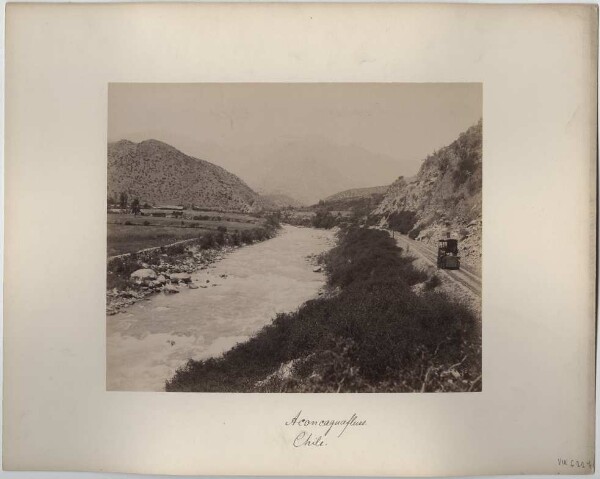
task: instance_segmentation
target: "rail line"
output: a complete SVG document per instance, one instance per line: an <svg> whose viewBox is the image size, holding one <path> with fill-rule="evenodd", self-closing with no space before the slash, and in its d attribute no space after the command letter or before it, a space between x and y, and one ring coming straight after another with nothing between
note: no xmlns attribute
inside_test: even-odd
<svg viewBox="0 0 600 479"><path fill-rule="evenodd" d="M473 293L481 297L481 278L467 267L461 265L460 270L439 270L439 273L444 275L454 282ZM408 252L413 251L415 252L433 266L437 268L437 255L436 251L420 243L400 234L396 234L395 237L398 245L405 248Z"/></svg>

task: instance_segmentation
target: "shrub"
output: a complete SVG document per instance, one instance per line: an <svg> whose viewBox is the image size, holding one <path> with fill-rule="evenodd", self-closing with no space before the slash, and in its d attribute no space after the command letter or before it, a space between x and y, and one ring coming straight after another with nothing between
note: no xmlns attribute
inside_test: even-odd
<svg viewBox="0 0 600 479"><path fill-rule="evenodd" d="M416 213L412 211L405 210L403 211L395 212L389 215L387 219L388 224L390 228L403 234L407 234L414 226L417 220Z"/></svg>
<svg viewBox="0 0 600 479"><path fill-rule="evenodd" d="M186 246L183 244L177 244L167 248L168 252L168 254L173 255L179 255L184 254L186 250Z"/></svg>
<svg viewBox="0 0 600 479"><path fill-rule="evenodd" d="M420 227L416 227L411 230L410 230L408 234L409 238L414 239L416 239L419 235L421 231L421 229Z"/></svg>
<svg viewBox="0 0 600 479"><path fill-rule="evenodd" d="M209 249L214 247L216 243L214 234L212 233L207 233L201 237L200 244L201 248L205 249Z"/></svg>
<svg viewBox="0 0 600 479"><path fill-rule="evenodd" d="M366 222L366 226L373 226L377 224L381 221L381 215L369 214L367 217Z"/></svg>
<svg viewBox="0 0 600 479"><path fill-rule="evenodd" d="M312 219L312 225L314 228L329 229L336 225L336 218L328 211L320 208Z"/></svg>
<svg viewBox="0 0 600 479"><path fill-rule="evenodd" d="M131 221L128 220L123 223L126 225L132 225Z"/></svg>
<svg viewBox="0 0 600 479"><path fill-rule="evenodd" d="M476 317L465 307L442 294L429 291L420 296L411 291L410 285L425 280L424 273L416 271L385 232L370 229L348 228L338 234L338 245L324 257L329 276L328 283L341 289L338 295L308 301L295 312L277 315L271 323L246 342L239 344L219 358L202 361L190 361L166 383L166 391L312 391L316 392L369 391L465 390L475 384L481 373L480 329ZM284 380L268 381L257 387L256 382L270 375L283 363L293 360L297 363L291 376ZM445 375L451 368L460 369L461 382L455 382Z"/></svg>
<svg viewBox="0 0 600 479"><path fill-rule="evenodd" d="M143 223L144 226L149 226L150 224L151 223L147 220L146 219Z"/></svg>
<svg viewBox="0 0 600 479"><path fill-rule="evenodd" d="M234 233L229 236L231 244L235 245L236 246L240 245L240 236L238 231L235 231Z"/></svg>
<svg viewBox="0 0 600 479"><path fill-rule="evenodd" d="M438 274L434 274L425 282L424 289L427 291L431 291L441 284L441 281L437 275Z"/></svg>
<svg viewBox="0 0 600 479"><path fill-rule="evenodd" d="M240 242L248 244L253 242L253 236L251 231L247 230L242 230L241 234L240 235Z"/></svg>
<svg viewBox="0 0 600 479"><path fill-rule="evenodd" d="M280 226L280 214L278 213L272 213L266 217L266 224L267 228L272 229L278 229Z"/></svg>
<svg viewBox="0 0 600 479"><path fill-rule="evenodd" d="M218 231L214 236L216 244L221 245L225 244L225 235L222 231Z"/></svg>

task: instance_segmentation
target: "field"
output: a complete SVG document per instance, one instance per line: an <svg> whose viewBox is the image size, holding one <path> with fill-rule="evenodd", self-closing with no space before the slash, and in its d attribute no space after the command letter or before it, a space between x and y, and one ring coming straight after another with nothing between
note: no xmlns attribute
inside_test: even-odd
<svg viewBox="0 0 600 479"><path fill-rule="evenodd" d="M208 219L196 220L192 218L169 218L146 216L136 216L132 214L109 214L107 227L108 257L135 252L143 249L171 244L178 241L200 237L209 232L225 228L227 232L241 231L258 227L264 225L264 219L230 213L200 212L190 212L196 217L201 216Z"/></svg>

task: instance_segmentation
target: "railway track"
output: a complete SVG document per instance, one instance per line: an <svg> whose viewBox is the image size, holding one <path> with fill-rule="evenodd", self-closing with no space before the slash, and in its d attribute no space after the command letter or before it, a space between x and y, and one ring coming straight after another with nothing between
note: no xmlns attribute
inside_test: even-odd
<svg viewBox="0 0 600 479"><path fill-rule="evenodd" d="M472 293L481 297L481 277L468 267L461 265L460 270L439 270L440 274L444 275L452 281L458 284ZM433 249L421 243L396 233L395 237L397 244L408 252L413 252L433 266L437 268L437 252Z"/></svg>

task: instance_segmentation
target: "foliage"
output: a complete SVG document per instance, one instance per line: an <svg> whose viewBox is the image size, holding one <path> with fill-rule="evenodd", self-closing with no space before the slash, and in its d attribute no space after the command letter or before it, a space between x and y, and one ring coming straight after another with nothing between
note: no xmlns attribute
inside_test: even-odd
<svg viewBox="0 0 600 479"><path fill-rule="evenodd" d="M316 213L312 220L312 225L314 228L329 229L336 225L336 219L328 210L324 209L319 209Z"/></svg>
<svg viewBox="0 0 600 479"><path fill-rule="evenodd" d="M439 278L437 274L433 274L425 283L424 288L427 291L431 291L441 284L441 280Z"/></svg>
<svg viewBox="0 0 600 479"><path fill-rule="evenodd" d="M121 209L126 209L128 205L128 196L126 192L121 192L119 198L119 202Z"/></svg>
<svg viewBox="0 0 600 479"><path fill-rule="evenodd" d="M371 214L368 215L366 221L366 226L373 226L378 224L381 220L381 215L371 213Z"/></svg>
<svg viewBox="0 0 600 479"><path fill-rule="evenodd" d="M131 206L131 212L136 216L141 213L141 211L140 202L138 198L136 198L132 201Z"/></svg>
<svg viewBox="0 0 600 479"><path fill-rule="evenodd" d="M403 210L401 211L393 212L388 216L387 221L390 228L403 234L407 234L414 226L417 220L417 214L413 211Z"/></svg>
<svg viewBox="0 0 600 479"><path fill-rule="evenodd" d="M421 231L421 228L418 226L416 226L408 232L408 234L409 238L414 239L416 239L419 235Z"/></svg>
<svg viewBox="0 0 600 479"><path fill-rule="evenodd" d="M385 232L368 229L349 228L339 232L339 244L324 258L329 277L329 287L340 294L308 301L295 312L277 315L271 324L265 327L248 341L237 345L220 358L187 362L166 384L166 391L288 391L292 392L407 391L442 391L467 390L480 387L481 361L480 328L478 320L467 308L439 293L427 292L422 297L413 292L410 286L425 279L424 274L416 271ZM292 365L292 374L287 377L278 377L276 372L282 364Z"/></svg>

